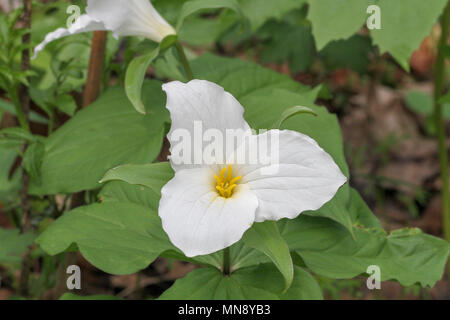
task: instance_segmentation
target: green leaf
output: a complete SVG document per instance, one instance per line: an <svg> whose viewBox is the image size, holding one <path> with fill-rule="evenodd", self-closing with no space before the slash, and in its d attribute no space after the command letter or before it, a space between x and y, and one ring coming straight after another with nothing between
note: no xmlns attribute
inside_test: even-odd
<svg viewBox="0 0 450 320"><path fill-rule="evenodd" d="M69 94L64 94L56 97L55 106L61 111L72 117L75 114L77 107L76 103L73 97Z"/></svg>
<svg viewBox="0 0 450 320"><path fill-rule="evenodd" d="M239 0L240 3L245 16L249 18L251 25L252 30L254 31L258 29L267 21L271 19L276 19L280 20L284 15L294 9L298 9L303 7L307 0L279 0L275 1L259 0Z"/></svg>
<svg viewBox="0 0 450 320"><path fill-rule="evenodd" d="M382 229L382 226L380 222L372 212L356 189L352 188L350 190L350 202L348 206L348 209L350 213L353 224L356 227L375 228Z"/></svg>
<svg viewBox="0 0 450 320"><path fill-rule="evenodd" d="M173 170L168 162L162 162L160 163L155 163L140 165L123 165L109 170L102 179L101 183L113 180L120 180L132 184L145 186L149 188L156 194L160 196L160 189L172 178L174 174Z"/></svg>
<svg viewBox="0 0 450 320"><path fill-rule="evenodd" d="M159 300L225 300L229 299L236 300L267 300L290 299L322 299L320 289L314 278L299 267L294 268L295 277L291 288L283 295L283 290L282 277L272 264L263 264L259 266L241 269L233 273L228 277L224 277L217 269L209 268L205 268L194 270L185 277L176 281L173 285L160 296Z"/></svg>
<svg viewBox="0 0 450 320"><path fill-rule="evenodd" d="M4 229L0 228L0 264L18 264L22 261L22 256L30 245L33 243L35 237L32 233L28 233L20 234L20 231L17 229Z"/></svg>
<svg viewBox="0 0 450 320"><path fill-rule="evenodd" d="M35 137L28 131L20 127L10 127L12 128L7 128L0 130L0 136L2 135L13 139L22 140L28 142L32 142L36 141L36 137Z"/></svg>
<svg viewBox="0 0 450 320"><path fill-rule="evenodd" d="M282 113L280 119L271 127L279 129L284 122L285 121L294 116L300 114L305 114L303 113L310 114L315 116L319 116L313 110L307 107L299 106L295 106L286 110Z"/></svg>
<svg viewBox="0 0 450 320"><path fill-rule="evenodd" d="M329 218L339 223L345 227L349 231L352 236L354 236L354 233L352 217L347 207L349 200L350 192L348 183L347 183L339 189L336 194L332 200L324 204L322 207L315 211L307 211L302 214L307 215L314 217L324 217Z"/></svg>
<svg viewBox="0 0 450 320"><path fill-rule="evenodd" d="M252 98L271 91L275 89L285 89L294 91L300 94L307 94L310 90L310 88L292 80L289 76L284 75L262 67L258 64L237 59L220 57L209 53L206 53L192 61L191 65L197 77L217 83L223 87L241 102L241 104L247 109L247 99ZM269 119L265 128L276 120L279 116L280 112L274 108L274 109L269 115ZM264 125L264 123L255 123L258 125ZM274 116L278 117L271 121ZM307 100L311 103L311 98Z"/></svg>
<svg viewBox="0 0 450 320"><path fill-rule="evenodd" d="M278 63L282 64L289 61L289 66L292 73L296 73L309 70L314 61L315 55L315 51L314 40L312 36L310 27L304 24L299 24L293 25L286 23L278 23L271 21L261 28L261 35L270 34L270 39L264 46L260 53L261 61L264 63Z"/></svg>
<svg viewBox="0 0 450 320"><path fill-rule="evenodd" d="M159 201L161 196L160 191L161 187L171 179L173 175L173 171L168 163L155 163L146 165L134 166L126 165L118 167L116 170L110 170L105 176L104 180L106 184L99 194L100 200L104 203L111 202L115 203L120 202L128 202L140 205L151 209L157 212L159 205ZM232 271L261 263L270 261L264 254L245 245L242 240L230 247L230 267ZM223 266L223 255L221 251L208 255L195 257L194 259L185 257L181 252L172 251L163 255L173 258L200 264L213 266L219 269Z"/></svg>
<svg viewBox="0 0 450 320"><path fill-rule="evenodd" d="M439 102L442 103L450 103L450 91L448 92L440 98Z"/></svg>
<svg viewBox="0 0 450 320"><path fill-rule="evenodd" d="M99 198L100 202L129 202L137 204L149 208L154 211L157 211L159 206L160 191L156 192L149 188L145 187L141 185L133 185L126 182L120 181L112 181L106 183L99 193Z"/></svg>
<svg viewBox="0 0 450 320"><path fill-rule="evenodd" d="M433 115L433 101L432 97L428 94L422 92L416 91L411 91L406 94L405 98L406 106L412 111L418 114L429 116Z"/></svg>
<svg viewBox="0 0 450 320"><path fill-rule="evenodd" d="M407 108L416 113L424 116L433 117L434 113L434 104L433 99L430 94L424 92L418 91L413 91L408 92L405 96L405 100ZM444 118L448 120L450 119L450 100L447 96L443 96L439 101L442 105L442 110Z"/></svg>
<svg viewBox="0 0 450 320"><path fill-rule="evenodd" d="M298 266L294 266L294 278L293 282L288 291L280 296L281 300L322 300L323 298L321 289L315 278L305 270Z"/></svg>
<svg viewBox="0 0 450 320"><path fill-rule="evenodd" d="M235 0L193 0L185 3L183 6L177 23L176 30L179 31L186 17L200 10L204 9L227 8L232 10L236 12L242 19L244 24L245 18L240 7L239 3Z"/></svg>
<svg viewBox="0 0 450 320"><path fill-rule="evenodd" d="M35 180L37 185L41 185L41 178L42 176L41 171L42 163L45 152L45 147L43 143L38 141L28 146L24 155L23 161L23 165L26 170L32 179Z"/></svg>
<svg viewBox="0 0 450 320"><path fill-rule="evenodd" d="M200 46L211 45L219 40L223 34L236 24L237 19L235 14L230 11L224 11L214 18L210 16L202 17L204 16L192 16L183 22L183 26L179 32L179 40L194 46Z"/></svg>
<svg viewBox="0 0 450 320"><path fill-rule="evenodd" d="M144 105L141 100L141 93L142 87L146 73L147 69L154 59L158 56L160 51L160 46L154 49L148 53L138 57L132 60L129 65L126 72L125 81L125 90L128 98L138 112L145 114L146 110Z"/></svg>
<svg viewBox="0 0 450 320"><path fill-rule="evenodd" d="M375 44L379 46L381 53L388 52L392 55L405 70L409 70L409 62L411 54L418 48L425 37L430 33L433 26L437 21L447 2L447 0L424 1L420 0L380 0L373 3L380 7L381 13L381 29L376 29L370 31ZM419 11L421 16L416 16Z"/></svg>
<svg viewBox="0 0 450 320"><path fill-rule="evenodd" d="M366 19L366 11L369 5L368 0L323 0L319 1L313 0L309 0L309 7L308 18L312 23L313 27L312 31L315 38L318 50L322 50L328 42L334 40L347 39L358 31L362 26ZM385 19L383 16L383 23Z"/></svg>
<svg viewBox="0 0 450 320"><path fill-rule="evenodd" d="M243 239L244 243L249 247L257 249L267 255L272 261L284 277L285 283L285 291L291 286L293 279L293 265L288 246L285 241L281 236L276 223L273 220L260 223L256 223L244 234Z"/></svg>
<svg viewBox="0 0 450 320"><path fill-rule="evenodd" d="M63 193L69 193L99 188L98 182L108 170L121 164L128 163L140 164L152 162L160 152L163 136L165 131L164 124L169 119L167 110L164 108L165 98L161 89L161 83L156 81L145 82L143 91L147 106L151 106L151 114L141 115L135 111L126 96L123 89L116 87L110 89L106 92L95 102L87 108L82 110L44 141L46 151L42 162L42 185L38 186L35 181L31 181L29 192L36 195Z"/></svg>
<svg viewBox="0 0 450 320"><path fill-rule="evenodd" d="M112 274L130 274L145 268L165 250L175 250L162 228L160 219L155 212L147 208L135 204L118 202L109 202L101 204L93 204L88 206L80 207L65 214L57 220L41 234L36 241L48 254L54 255L65 251L72 243L76 243L84 257L97 268Z"/></svg>
<svg viewBox="0 0 450 320"><path fill-rule="evenodd" d="M381 281L396 280L406 287L419 282L422 286L432 286L441 279L450 250L450 244L444 240L424 234L418 229L402 229L394 231L388 235L381 228L379 223L367 207L362 203L362 199L353 191L350 200L349 210L358 210L351 213L355 224L353 228L354 238L340 225L328 219L303 215L293 220L284 220L279 224L282 235L287 242L291 250L295 250L301 257L309 269L320 275L335 279L347 279L366 273L368 265L378 265L381 270ZM368 226L362 226L363 222Z"/></svg>
<svg viewBox="0 0 450 320"><path fill-rule="evenodd" d="M310 8L308 16L313 25L313 32L319 51L328 43L333 40L346 39L353 35L362 27L369 15L366 10L371 4L379 6L381 14L381 29L370 30L374 43L379 46L381 53L389 52L405 70L409 70L409 60L411 55L419 46L422 41L430 32L443 10L447 0L438 0L430 2L419 0L399 0L395 1L389 0L325 0L319 1L309 0ZM417 17L417 12L420 12L420 18Z"/></svg>
<svg viewBox="0 0 450 320"><path fill-rule="evenodd" d="M58 299L61 300L123 300L119 298L114 296L108 295L95 295L85 296L81 296L71 293L67 293L69 292L65 293Z"/></svg>
<svg viewBox="0 0 450 320"><path fill-rule="evenodd" d="M327 44L325 48L319 53L328 71L343 68L348 68L362 74L366 73L370 61L369 60L370 54L373 50L370 38L366 36L354 35L348 39L333 41Z"/></svg>
<svg viewBox="0 0 450 320"><path fill-rule="evenodd" d="M9 102L2 99L0 99L0 110L1 110L5 111L13 115L17 115L13 104ZM48 120L37 113L31 110L30 113L30 121L42 124L47 124Z"/></svg>
<svg viewBox="0 0 450 320"><path fill-rule="evenodd" d="M0 201L5 207L12 203L18 201L19 196L18 194L20 189L21 183L21 170L16 170L15 174L10 178L9 176L10 170L17 156L17 152L13 149L8 148L4 146L0 145L0 155L1 153L0 162ZM0 138L0 142L2 141Z"/></svg>

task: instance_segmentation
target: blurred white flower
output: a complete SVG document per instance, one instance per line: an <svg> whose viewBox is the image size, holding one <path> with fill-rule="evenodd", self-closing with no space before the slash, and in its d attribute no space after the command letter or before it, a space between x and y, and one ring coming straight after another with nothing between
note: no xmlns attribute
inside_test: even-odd
<svg viewBox="0 0 450 320"><path fill-rule="evenodd" d="M311 138L298 132L287 130L271 130L259 135L253 134L242 135L234 151L226 154L227 164L188 163L180 164L181 155L177 155L173 147L179 143L174 132L191 132L191 136L195 137L195 123L201 122L205 130L212 129L221 130L225 137L227 129L248 131L249 127L243 116L244 109L235 98L221 87L211 82L200 80L193 80L186 84L176 81L164 84L163 89L167 94L167 107L170 112L172 124L168 137L171 144L171 163L176 175L162 188L159 212L165 230L173 244L190 257L212 253L227 247L240 240L244 233L255 222L297 217L303 211L318 209L335 195L340 186L346 182L346 178L330 156ZM264 174L264 164L236 162L234 156L241 151L251 154L263 140L274 135L279 139L277 150L278 156L277 170L270 174ZM193 141L188 144L206 148L202 142Z"/></svg>
<svg viewBox="0 0 450 320"><path fill-rule="evenodd" d="M65 36L71 35L84 32L105 30L112 31L115 37L124 36L141 36L160 43L166 36L176 33L172 26L166 22L154 8L149 0L89 0L86 9L86 14L81 15L69 28L60 28L46 35L45 39L34 49L34 58L50 42Z"/></svg>

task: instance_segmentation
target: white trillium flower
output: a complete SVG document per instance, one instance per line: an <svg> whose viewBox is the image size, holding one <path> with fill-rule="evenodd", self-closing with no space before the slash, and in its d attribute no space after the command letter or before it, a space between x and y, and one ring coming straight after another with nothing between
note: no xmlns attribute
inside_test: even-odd
<svg viewBox="0 0 450 320"><path fill-rule="evenodd" d="M227 155L228 163L202 164L180 164L173 149L177 141L170 135L180 129L189 132L194 136L194 123L200 121L205 129L219 129L225 137L227 129L237 129L248 130L249 126L243 116L244 109L232 95L216 84L201 80L192 80L186 84L176 81L164 84L163 89L167 95L167 107L170 112L172 124L168 137L171 144L172 154L170 160L176 175L162 188L159 212L163 227L173 244L190 257L212 253L225 248L239 241L245 232L255 222L297 217L303 211L316 210L333 198L337 191L347 180L330 155L323 150L313 139L303 134L289 130L271 130L259 135L243 135L235 152L240 149L250 153L260 141L277 134L279 141L277 172L273 174L263 174L263 165L244 163L237 163L232 156Z"/></svg>
<svg viewBox="0 0 450 320"><path fill-rule="evenodd" d="M112 31L115 37L124 36L141 36L160 43L166 36L176 33L172 26L165 21L155 9L149 0L88 0L86 10L86 14L81 15L72 26L66 29L60 28L46 35L45 40L37 46L33 52L35 57L48 43L65 36L86 32L95 31Z"/></svg>

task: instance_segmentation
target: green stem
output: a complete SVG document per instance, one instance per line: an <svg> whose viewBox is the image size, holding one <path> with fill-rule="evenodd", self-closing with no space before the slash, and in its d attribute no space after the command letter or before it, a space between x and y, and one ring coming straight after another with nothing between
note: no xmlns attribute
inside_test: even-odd
<svg viewBox="0 0 450 320"><path fill-rule="evenodd" d="M447 44L449 21L448 17L450 10L450 1L447 5L441 18L441 35L438 48L439 49L437 59L434 68L434 115L438 141L440 166L442 185L441 195L442 199L442 212L443 232L446 240L450 241L450 206L449 191L448 168L448 159L445 138L445 123L443 119L442 105L440 102L444 87L445 55L444 50ZM447 275L450 280L450 262L447 267Z"/></svg>
<svg viewBox="0 0 450 320"><path fill-rule="evenodd" d="M230 248L228 247L223 250L223 269L222 271L224 275L230 275Z"/></svg>
<svg viewBox="0 0 450 320"><path fill-rule="evenodd" d="M177 41L175 44L177 51L186 73L188 80L192 80L194 79L193 74L183 48L181 44Z"/></svg>
<svg viewBox="0 0 450 320"><path fill-rule="evenodd" d="M30 131L28 123L26 119L25 113L23 112L21 103L19 98L18 91L18 87L14 85L10 92L10 96L14 105L16 113L17 118L21 127L26 131Z"/></svg>

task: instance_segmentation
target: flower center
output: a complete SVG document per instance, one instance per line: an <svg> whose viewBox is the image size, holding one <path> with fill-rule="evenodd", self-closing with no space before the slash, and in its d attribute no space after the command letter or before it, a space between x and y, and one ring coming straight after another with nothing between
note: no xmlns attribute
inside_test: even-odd
<svg viewBox="0 0 450 320"><path fill-rule="evenodd" d="M219 195L225 198L228 198L232 196L233 190L236 186L236 182L242 178L241 176L236 176L238 177L233 178L232 172L232 168L229 164L228 168L224 167L220 172L219 176L215 175L214 178L215 178L217 183L216 185L216 189ZM224 174L227 173L226 175Z"/></svg>

